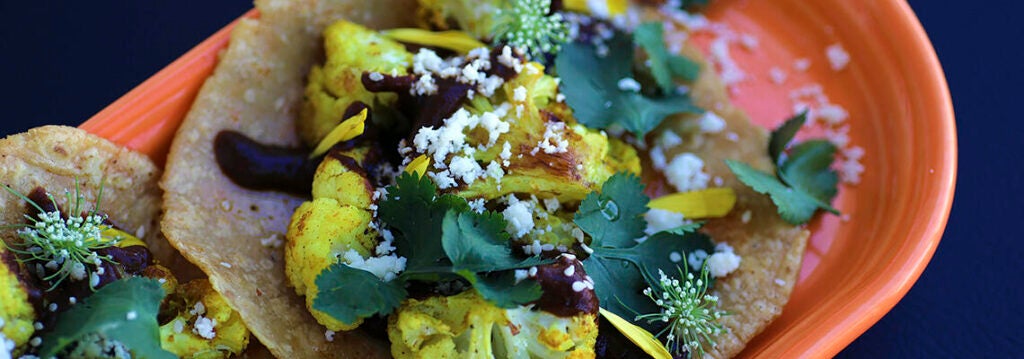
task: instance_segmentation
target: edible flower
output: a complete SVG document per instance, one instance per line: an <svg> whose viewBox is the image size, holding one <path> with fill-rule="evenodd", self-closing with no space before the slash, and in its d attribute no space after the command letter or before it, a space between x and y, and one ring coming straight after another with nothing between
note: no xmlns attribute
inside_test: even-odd
<svg viewBox="0 0 1024 359"><path fill-rule="evenodd" d="M308 158L315 158L327 152L332 147L338 143L352 139L362 134L365 128L365 121L367 117L367 109L364 109L357 114L343 121L328 133L312 152Z"/></svg>
<svg viewBox="0 0 1024 359"><path fill-rule="evenodd" d="M381 32L383 35L396 41L441 48L464 54L478 48L486 47L486 45L467 33L466 32L453 30L436 32L417 28L400 28Z"/></svg>
<svg viewBox="0 0 1024 359"><path fill-rule="evenodd" d="M670 194L651 200L648 205L651 209L658 209L683 214L685 218L697 219L700 218L714 218L723 217L731 211L736 202L736 196L734 191L730 188L726 187L720 188L712 188L701 190Z"/></svg>
<svg viewBox="0 0 1024 359"><path fill-rule="evenodd" d="M425 174L428 167L430 163L430 159L425 155L420 155L412 160L406 167L404 171L410 174L417 174L421 178Z"/></svg>
<svg viewBox="0 0 1024 359"><path fill-rule="evenodd" d="M705 352L704 344L716 345L714 338L725 330L717 320L728 313L718 309L719 297L707 293L709 271L705 262L699 279L691 273L681 274L686 280L681 281L667 276L664 272L659 270L660 278L659 282L644 290L644 294L662 308L660 312L637 316L635 320L645 320L649 323L666 323L669 324L656 335L666 337L665 347L679 355L686 352L701 358Z"/></svg>
<svg viewBox="0 0 1024 359"><path fill-rule="evenodd" d="M96 203L86 215L71 216L70 213L83 213L85 200L76 183L75 192L66 191L67 201L71 206L69 216L65 219L52 195L47 195L55 210L47 211L39 204L4 184L6 190L26 202L38 211L38 216L25 216L32 224L6 226L10 228L18 228L16 234L23 241L19 248L8 246L9 250L19 255L19 261L41 263L51 274L42 277L42 279L53 283L47 291L51 291L69 277L75 281L89 279L90 288L94 288L98 283L104 261L112 261L106 256L100 256L96 251L118 245L122 237L108 231L109 227L105 223L106 217L98 212L97 208L102 196L102 187L97 196Z"/></svg>
<svg viewBox="0 0 1024 359"><path fill-rule="evenodd" d="M568 41L568 29L561 14L555 13L548 15L551 11L551 0L518 0L512 2L511 9L500 9L497 17L498 21L494 31L494 42L504 42L511 46L522 49L534 59L542 59L546 54L557 53L560 49L561 44Z"/></svg>
<svg viewBox="0 0 1024 359"><path fill-rule="evenodd" d="M642 328L633 324L610 311L600 307L600 314L606 318L615 328L638 347L653 358L658 359L671 359L672 355L661 342L656 339L653 334Z"/></svg>

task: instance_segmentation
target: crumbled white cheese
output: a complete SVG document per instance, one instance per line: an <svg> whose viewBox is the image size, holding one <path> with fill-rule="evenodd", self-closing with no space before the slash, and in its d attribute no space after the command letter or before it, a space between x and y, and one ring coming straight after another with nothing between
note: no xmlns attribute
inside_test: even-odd
<svg viewBox="0 0 1024 359"><path fill-rule="evenodd" d="M369 272L386 282L390 281L396 278L398 274L404 270L406 265L407 258L393 254L382 256L377 256L366 258L362 257L356 250L350 249L342 255L344 260L351 268L361 269Z"/></svg>
<svg viewBox="0 0 1024 359"><path fill-rule="evenodd" d="M641 89L641 84L634 79L629 77L626 77L619 80L617 84L618 88L623 91L636 92L640 92L642 88Z"/></svg>
<svg viewBox="0 0 1024 359"><path fill-rule="evenodd" d="M772 82L777 85L781 85L786 81L787 77L787 73L782 69L778 67L772 67L769 71L769 76Z"/></svg>
<svg viewBox="0 0 1024 359"><path fill-rule="evenodd" d="M718 133L722 131L726 126L725 120L712 111L705 111L703 115L698 118L698 124L701 131L707 133Z"/></svg>
<svg viewBox="0 0 1024 359"><path fill-rule="evenodd" d="M260 240L261 245L268 248L279 248L283 246L284 242L279 234L275 233L268 237Z"/></svg>
<svg viewBox="0 0 1024 359"><path fill-rule="evenodd" d="M682 261L682 254L676 251L672 251L669 255L669 259L674 263L678 263Z"/></svg>
<svg viewBox="0 0 1024 359"><path fill-rule="evenodd" d="M667 181L675 187L678 191L682 192L705 189L711 177L703 171L704 163L699 157L691 153L683 153L676 157L665 167L664 172Z"/></svg>
<svg viewBox="0 0 1024 359"><path fill-rule="evenodd" d="M644 217L647 222L647 227L644 232L649 235L666 230L676 228L685 224L685 220L683 214L675 212L658 209L650 209L644 215Z"/></svg>
<svg viewBox="0 0 1024 359"><path fill-rule="evenodd" d="M185 323L183 320L179 319L175 319L173 326L173 329L175 333L182 333L184 329Z"/></svg>
<svg viewBox="0 0 1024 359"><path fill-rule="evenodd" d="M527 99L528 90L523 86L519 86L513 90L513 100L519 102L525 102Z"/></svg>
<svg viewBox="0 0 1024 359"><path fill-rule="evenodd" d="M215 328L217 323L216 320L208 318L203 316L199 316L195 321L192 331L194 333L205 339L214 339L216 336Z"/></svg>
<svg viewBox="0 0 1024 359"><path fill-rule="evenodd" d="M545 154L551 154L564 153L568 151L568 142L563 136L563 134L566 130L566 126L564 122L545 122L545 130L542 140L538 142L537 146L531 153L532 156L542 149Z"/></svg>
<svg viewBox="0 0 1024 359"><path fill-rule="evenodd" d="M705 250L701 249L697 249L687 255L687 262L693 270L697 271L701 270L705 260L708 256L708 254Z"/></svg>
<svg viewBox="0 0 1024 359"><path fill-rule="evenodd" d="M533 214L528 202L516 200L514 196L508 196L515 201L510 201L507 207L502 213L503 217L507 222L507 231L515 238L521 238L532 230L534 226Z"/></svg>
<svg viewBox="0 0 1024 359"><path fill-rule="evenodd" d="M849 64L850 60L850 56L841 45L837 43L829 46L826 49L826 55L830 63L831 69L835 71L839 71L845 68Z"/></svg>
<svg viewBox="0 0 1024 359"><path fill-rule="evenodd" d="M732 247L731 247L724 243L719 243L716 247L715 253L708 256L706 260L709 272L713 277L723 277L734 271L739 267L741 260L739 256L734 253Z"/></svg>
<svg viewBox="0 0 1024 359"><path fill-rule="evenodd" d="M433 95L437 93L439 88L433 78L431 74L427 73L419 77L410 90L410 94L418 96L422 96Z"/></svg>
<svg viewBox="0 0 1024 359"><path fill-rule="evenodd" d="M369 80L376 82L383 81L384 77L381 73L374 71L375 72L370 72L368 76Z"/></svg>
<svg viewBox="0 0 1024 359"><path fill-rule="evenodd" d="M485 203L486 203L485 199L483 198L477 198L477 199L469 201L468 202L470 209L476 213L482 213L486 211Z"/></svg>
<svg viewBox="0 0 1024 359"><path fill-rule="evenodd" d="M798 59L793 62L793 69L799 72L804 72L810 68L811 64L811 63L809 59L805 58L802 58Z"/></svg>
<svg viewBox="0 0 1024 359"><path fill-rule="evenodd" d="M681 137L673 131L664 131L661 135L657 140L657 145L666 148L670 148L680 145L684 142Z"/></svg>

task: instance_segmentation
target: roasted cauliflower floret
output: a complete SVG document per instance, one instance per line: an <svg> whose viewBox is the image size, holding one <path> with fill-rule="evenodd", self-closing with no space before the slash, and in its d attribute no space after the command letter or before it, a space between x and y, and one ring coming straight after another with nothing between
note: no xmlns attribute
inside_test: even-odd
<svg viewBox="0 0 1024 359"><path fill-rule="evenodd" d="M473 154L473 158L485 166L494 161L508 163L499 179L489 175L457 190L460 195L469 198L493 199L512 193L531 193L543 197L554 197L562 201L580 201L589 193L597 190L615 172L640 173L640 162L634 148L601 132L592 130L575 122L564 103L557 102L557 81L544 73L543 65L531 62L526 64L520 74L503 85L498 96L487 99L474 98L467 107L473 112L490 112L499 107L498 103L507 101L511 106L504 115L504 120L509 123L509 131L500 135L494 145ZM488 131L474 130L467 134L467 143L473 146L487 145L490 140Z"/></svg>
<svg viewBox="0 0 1024 359"><path fill-rule="evenodd" d="M206 359L223 358L241 353L247 346L249 339L249 332L238 313L233 310L222 296L214 290L208 280L198 279L177 287L177 291L169 295L170 308L176 311L174 318L160 327L161 347L182 358Z"/></svg>
<svg viewBox="0 0 1024 359"><path fill-rule="evenodd" d="M305 296L307 308L319 322L329 329L336 331L355 329L362 322L346 325L328 315L313 308L313 303L318 293L315 280L322 271L341 260L352 250L363 258L370 257L377 244L377 233L369 228L372 219L369 207L372 202L372 186L363 174L349 167L357 164L352 157L328 155L319 167L313 181L313 200L304 203L294 212L286 235L285 260L286 276L298 294ZM355 157L360 158L359 153L348 153Z"/></svg>
<svg viewBox="0 0 1024 359"><path fill-rule="evenodd" d="M388 335L392 343L392 355L396 358L589 358L596 356L594 350L597 334L597 319L595 315L579 315L567 318L561 318L545 312L523 307L508 310L497 307L480 297L477 292L471 290L453 296L445 297L431 297L423 300L409 299L389 318Z"/></svg>
<svg viewBox="0 0 1024 359"><path fill-rule="evenodd" d="M312 198L327 198L336 200L341 206L352 206L359 209L368 209L372 202L373 187L369 180L359 172L353 170L348 166L358 166L357 158L346 156L340 156L328 155L319 166L315 175L312 190ZM351 154L356 157L366 150L360 150L360 153Z"/></svg>
<svg viewBox="0 0 1024 359"><path fill-rule="evenodd" d="M346 110L352 103L359 102L372 107L377 102L385 104L392 104L397 97L393 94L377 94L369 92L363 87L361 79L364 72L377 72L404 76L413 56L399 43L384 37L377 32L347 21L338 21L327 27L324 33L326 60L323 65L314 66L310 71L305 92L305 100L297 126L300 137L309 145L315 145L332 129L342 121Z"/></svg>
<svg viewBox="0 0 1024 359"><path fill-rule="evenodd" d="M20 266L11 253L6 250L4 245L0 242L0 351L5 351L7 345L11 344L15 347L19 347L27 343L34 332L33 322L35 317L35 311L29 300L28 292L19 279L18 273L21 273Z"/></svg>

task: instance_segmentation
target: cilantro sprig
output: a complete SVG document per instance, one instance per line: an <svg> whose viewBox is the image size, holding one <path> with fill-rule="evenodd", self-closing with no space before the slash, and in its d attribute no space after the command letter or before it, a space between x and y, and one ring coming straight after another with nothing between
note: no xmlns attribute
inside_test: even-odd
<svg viewBox="0 0 1024 359"><path fill-rule="evenodd" d="M639 92L620 88L620 81L635 81L633 43L628 36L618 33L606 43L608 50L606 56L599 56L598 51L592 44L572 43L564 45L555 60L558 73L561 79L560 88L578 121L588 127L602 129L616 124L631 132L638 137L642 137L661 123L667 116L678 113L702 113L701 109L693 104L689 96L671 91L656 97L649 97Z"/></svg>
<svg viewBox="0 0 1024 359"><path fill-rule="evenodd" d="M391 281L385 282L369 272L340 263L333 264L320 274L315 282L319 290L313 306L346 324L353 324L369 316L390 314L409 295L405 288L411 281L432 282L465 281L481 294L483 298L501 307L511 307L528 303L538 299L542 293L538 282L530 280L517 282L511 270L545 264L550 262L537 257L521 259L514 256L509 245L509 235L505 232L506 222L500 214L490 212L478 213L471 211L465 199L450 194L438 195L436 185L427 177L404 173L396 179L396 185L388 187L388 198L379 204L379 216L395 233L396 253L407 258L406 270Z"/></svg>
<svg viewBox="0 0 1024 359"><path fill-rule="evenodd" d="M44 335L39 355L44 358L66 355L68 351L82 350L91 345L117 348L130 351L135 357L146 358L177 358L174 354L161 349L157 317L161 302L165 294L161 286L156 280L134 277L113 282L104 286L80 303L59 315L52 330Z"/></svg>
<svg viewBox="0 0 1024 359"><path fill-rule="evenodd" d="M837 147L825 140L811 140L792 146L787 154L785 149L806 120L806 113L801 113L791 118L772 133L769 145L769 154L777 167L776 176L753 168L742 162L726 160L727 165L740 181L760 193L769 195L784 220L792 224L797 225L808 222L819 208L835 214L841 213L830 205L837 192L838 174L830 167Z"/></svg>
<svg viewBox="0 0 1024 359"><path fill-rule="evenodd" d="M700 65L686 57L670 54L665 46L663 35L664 29L661 22L649 22L640 25L634 30L633 37L635 42L644 49L648 57L651 73L662 92L667 94L675 92L673 78L678 77L690 82L695 81L699 75Z"/></svg>
<svg viewBox="0 0 1024 359"><path fill-rule="evenodd" d="M694 272L685 261L686 254L701 249L709 253L713 252L713 244L709 237L690 228L672 232L667 231L654 234L639 242L647 223L643 216L649 199L643 192L644 187L639 178L632 174L620 173L613 176L604 184L601 193L592 193L585 198L575 216L574 221L591 239L592 254L583 261L584 268L594 281L594 288L602 307L626 318L631 318L638 314L658 312L659 308L642 291L660 280L655 274L661 271L669 273ZM672 252L679 253L684 260L677 262L672 261ZM659 323L637 323L645 326L650 330Z"/></svg>

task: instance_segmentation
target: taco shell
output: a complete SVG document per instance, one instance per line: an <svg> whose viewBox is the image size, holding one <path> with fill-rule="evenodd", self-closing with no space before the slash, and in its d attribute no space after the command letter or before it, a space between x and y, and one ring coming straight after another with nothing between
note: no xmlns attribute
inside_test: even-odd
<svg viewBox="0 0 1024 359"><path fill-rule="evenodd" d="M411 9L415 4L408 1L256 1L259 18L241 20L232 32L231 41L213 74L206 82L176 136L168 157L166 175L161 184L165 191L165 216L161 225L170 242L207 273L212 284L240 314L254 335L279 358L359 358L388 356L389 350L383 340L370 338L358 332L338 333L328 342L325 331L307 311L302 300L285 281L282 245L291 214L303 199L279 193L250 191L237 186L223 175L214 158L213 139L222 130L236 130L262 143L298 146L295 124L308 69L322 57L321 31L334 20L349 19L377 28L393 27L411 23L404 18L413 12L395 9Z"/></svg>
<svg viewBox="0 0 1024 359"><path fill-rule="evenodd" d="M409 26L415 3L410 1L256 1L259 18L241 20L232 33L231 41L213 75L206 81L172 145L162 186L166 213L161 225L171 244L206 272L212 284L240 314L253 333L279 358L329 357L344 358L385 357L391 352L382 338L372 338L361 331L336 333L329 342L324 329L311 315L285 279L282 243L291 215L304 199L276 192L251 191L238 186L222 174L214 156L213 139L222 130L236 130L264 144L299 146L296 124L308 69L321 60L322 30L333 21L345 18L373 28ZM707 173L719 177L738 194L737 206L727 218L710 221L705 228L717 242L727 242L743 259L738 271L716 282L722 308L731 314L722 320L728 331L718 339L718 346L707 351L714 357L730 357L740 352L748 341L779 315L792 290L809 233L804 229L787 224L777 214L772 202L737 181L722 161L727 158L741 160L766 171L774 168L767 154L767 131L751 123L742 111L730 105L726 91L713 71L705 71L693 88L694 99L701 107L715 110L727 123L727 129L717 134L706 134L676 150L695 153L705 160ZM687 120L682 115L665 122L662 129L681 129ZM728 140L730 131L740 137L739 141ZM694 58L702 58L692 49L687 49ZM749 210L749 222L741 220Z"/></svg>

